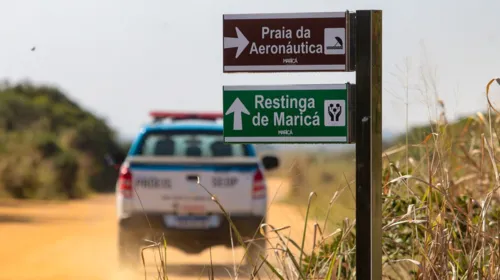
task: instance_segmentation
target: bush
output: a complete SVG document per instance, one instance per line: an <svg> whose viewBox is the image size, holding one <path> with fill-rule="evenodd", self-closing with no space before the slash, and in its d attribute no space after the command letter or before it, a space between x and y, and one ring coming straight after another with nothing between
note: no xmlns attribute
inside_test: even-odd
<svg viewBox="0 0 500 280"><path fill-rule="evenodd" d="M54 166L56 173L56 178L61 191L63 193L69 198L72 199L82 197L89 191L79 188L77 182L78 176L79 164L77 158L75 154L71 152L60 153L55 159L54 162Z"/></svg>
<svg viewBox="0 0 500 280"><path fill-rule="evenodd" d="M38 136L37 136L35 145L37 150L41 155L44 158L49 158L54 156L60 153L61 152L61 148L59 146L57 137L52 134L44 133Z"/></svg>
<svg viewBox="0 0 500 280"><path fill-rule="evenodd" d="M31 198L41 198L45 199L58 198L68 198L72 199L83 197L91 191L112 191L117 172L112 168L107 167L103 159L107 152L125 152L116 140L114 131L107 125L105 121L88 112L69 99L57 88L43 85L35 86L28 82L13 84L6 82L0 87L0 156L2 160L0 166L0 194L22 199Z"/></svg>

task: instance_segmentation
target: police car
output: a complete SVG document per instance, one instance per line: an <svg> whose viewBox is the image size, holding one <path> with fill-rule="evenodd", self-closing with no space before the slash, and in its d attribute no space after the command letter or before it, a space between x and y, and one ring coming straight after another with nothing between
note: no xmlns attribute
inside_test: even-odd
<svg viewBox="0 0 500 280"><path fill-rule="evenodd" d="M222 118L222 114L206 113L194 113L150 112L153 122L144 127L133 142L125 159L121 163L116 188L116 196L118 223L118 249L120 263L127 266L139 264L141 247L146 246L144 238L158 238L163 233L169 245L190 254L196 254L212 246L222 245L231 247L230 225L219 206L213 201L207 190L215 196L227 213L244 239L248 240L247 261L252 260L256 261L258 256L266 248L266 243L259 230L260 224L265 223L267 196L264 171L278 167L278 159L272 156L258 157L254 146L249 144L224 144L223 139L223 126L217 120ZM240 246L233 231L234 246Z"/></svg>

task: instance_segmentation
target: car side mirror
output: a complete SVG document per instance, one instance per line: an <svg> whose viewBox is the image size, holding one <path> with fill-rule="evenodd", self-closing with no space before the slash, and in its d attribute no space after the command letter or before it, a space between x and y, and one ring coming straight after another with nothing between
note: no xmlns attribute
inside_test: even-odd
<svg viewBox="0 0 500 280"><path fill-rule="evenodd" d="M273 156L265 156L262 158L262 162L263 164L265 169L267 170L271 170L277 168L279 165L279 161L277 157Z"/></svg>
<svg viewBox="0 0 500 280"><path fill-rule="evenodd" d="M126 156L127 155L125 155L121 153L117 153L113 154L107 153L105 156L106 165L115 167L117 170L121 165L125 160Z"/></svg>

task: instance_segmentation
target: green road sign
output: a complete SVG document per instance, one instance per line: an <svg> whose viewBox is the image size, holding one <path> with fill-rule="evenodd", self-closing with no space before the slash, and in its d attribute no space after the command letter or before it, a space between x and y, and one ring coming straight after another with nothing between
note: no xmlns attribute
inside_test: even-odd
<svg viewBox="0 0 500 280"><path fill-rule="evenodd" d="M229 143L350 143L349 125L350 121L348 107L348 84L318 84L314 85L257 86L223 86L224 134L224 142Z"/></svg>

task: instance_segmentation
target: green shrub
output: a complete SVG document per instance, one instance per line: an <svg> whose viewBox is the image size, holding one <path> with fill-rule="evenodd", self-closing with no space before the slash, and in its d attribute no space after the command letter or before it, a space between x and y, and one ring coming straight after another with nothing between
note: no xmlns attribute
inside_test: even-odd
<svg viewBox="0 0 500 280"><path fill-rule="evenodd" d="M57 137L55 135L46 133L40 133L40 135L37 135L36 144L36 148L43 158L49 158L54 156L61 152L61 148L59 146Z"/></svg>
<svg viewBox="0 0 500 280"><path fill-rule="evenodd" d="M61 191L70 199L79 198L83 197L88 191L80 188L78 188L77 179L79 167L77 156L71 152L65 152L58 155L54 160L54 166L57 180L60 186Z"/></svg>
<svg viewBox="0 0 500 280"><path fill-rule="evenodd" d="M0 88L0 164L0 194L22 199L31 198L41 198L45 199L58 198L75 198L84 197L89 191L112 191L117 171L105 165L103 158L107 152L125 152L116 140L114 131L101 119L90 113L68 98L57 88L43 85L35 86L28 82L15 84L4 82Z"/></svg>

